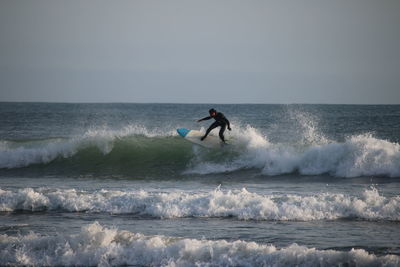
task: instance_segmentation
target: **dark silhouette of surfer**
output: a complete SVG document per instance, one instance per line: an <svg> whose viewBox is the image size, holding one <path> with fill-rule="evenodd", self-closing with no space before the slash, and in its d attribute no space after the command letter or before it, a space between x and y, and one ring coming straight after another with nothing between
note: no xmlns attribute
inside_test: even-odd
<svg viewBox="0 0 400 267"><path fill-rule="evenodd" d="M204 120L208 120L212 118L216 121L210 125L205 134L201 139L203 141L213 129L217 127L221 127L219 132L219 136L221 140L225 143L224 132L226 128L227 127L229 131L231 131L230 124L230 123L223 113L219 112L212 108L209 111L210 116L208 116L197 121L198 122L200 122Z"/></svg>

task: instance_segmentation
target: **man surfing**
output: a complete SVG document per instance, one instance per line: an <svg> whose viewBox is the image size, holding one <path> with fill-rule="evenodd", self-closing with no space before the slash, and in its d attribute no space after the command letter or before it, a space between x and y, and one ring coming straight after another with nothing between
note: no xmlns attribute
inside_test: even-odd
<svg viewBox="0 0 400 267"><path fill-rule="evenodd" d="M200 122L204 120L208 120L214 117L215 121L215 122L210 125L205 134L201 139L203 141L213 129L217 127L221 127L219 132L219 136L223 143L225 143L224 132L226 128L227 127L229 131L231 131L230 124L230 123L223 113L219 112L212 108L209 111L210 116L208 116L197 121L198 122Z"/></svg>

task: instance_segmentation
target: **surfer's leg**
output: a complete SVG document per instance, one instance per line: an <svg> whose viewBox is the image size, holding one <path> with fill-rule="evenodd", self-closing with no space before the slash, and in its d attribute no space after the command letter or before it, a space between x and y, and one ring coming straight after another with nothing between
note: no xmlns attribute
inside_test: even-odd
<svg viewBox="0 0 400 267"><path fill-rule="evenodd" d="M220 125L218 124L220 123L215 122L214 123L210 125L210 126L206 131L205 135L201 138L202 141L206 138L211 131L212 130Z"/></svg>
<svg viewBox="0 0 400 267"><path fill-rule="evenodd" d="M225 143L224 132L226 128L226 124L222 124L219 132L219 136L221 140Z"/></svg>

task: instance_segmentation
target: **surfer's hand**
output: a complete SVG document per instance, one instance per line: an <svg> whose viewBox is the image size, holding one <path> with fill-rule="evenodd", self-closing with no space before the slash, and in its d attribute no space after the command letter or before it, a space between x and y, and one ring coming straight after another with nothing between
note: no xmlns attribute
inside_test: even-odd
<svg viewBox="0 0 400 267"><path fill-rule="evenodd" d="M231 131L231 129L232 128L228 127L228 130Z"/></svg>

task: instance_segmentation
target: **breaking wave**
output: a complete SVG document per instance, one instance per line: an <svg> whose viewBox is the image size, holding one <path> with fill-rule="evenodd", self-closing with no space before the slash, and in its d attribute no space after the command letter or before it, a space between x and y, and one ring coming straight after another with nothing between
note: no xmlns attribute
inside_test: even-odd
<svg viewBox="0 0 400 267"><path fill-rule="evenodd" d="M0 169L8 170L32 167L36 168L49 169L63 173L70 171L77 170L81 173L90 172L102 172L108 175L113 174L150 174L178 176L184 174L205 174L229 172L246 169L253 169L264 175L277 175L295 173L303 175L316 175L327 174L339 177L375 176L392 177L400 177L400 145L386 140L379 139L369 134L358 135L349 137L343 142L335 142L318 135L313 127L306 128L307 134L303 136L306 140L299 144L285 143L274 143L258 130L250 126L236 126L235 130L227 134L232 145L222 150L210 150L197 147L177 136L174 129L151 131L142 126L132 125L116 131L105 129L87 131L83 136L69 139L59 138L40 140L18 141L0 140Z"/></svg>
<svg viewBox="0 0 400 267"><path fill-rule="evenodd" d="M245 189L224 191L218 188L210 192L189 192L183 191L173 192L119 191L104 190L93 192L82 191L74 189L54 189L42 188L36 189L26 188L15 191L0 190L0 211L4 212L27 211L48 211L102 213L121 214L131 214L161 218L204 217L217 217L236 218L242 220L302 221L348 219L377 220L400 221L400 196L388 197L382 196L375 188L366 190L359 196L352 196L344 194L324 193L303 196L303 195L288 194L282 195L277 194L265 195L250 192Z"/></svg>
<svg viewBox="0 0 400 267"><path fill-rule="evenodd" d="M303 175L316 175L327 174L340 177L379 176L396 177L400 177L400 144L378 139L369 134L350 137L342 143L330 142L332 143L315 144L304 147L298 147L293 145L281 144L273 144L265 137L249 126L245 132L247 135L246 139L241 142L245 144L243 152L229 161L219 162L213 162L204 160L204 158L193 167L186 172L204 174L226 172L230 172L242 169L248 169L253 168L260 169L263 174L270 175L277 175L295 173L299 173Z"/></svg>
<svg viewBox="0 0 400 267"><path fill-rule="evenodd" d="M105 227L96 222L82 228L80 233L76 235L66 235L58 234L54 236L42 236L35 233L17 237L6 235L0 235L0 264L6 265L67 266L75 265L84 266L118 266L123 265L146 266L322 266L398 266L400 262L400 257L395 255L377 256L362 249L351 249L350 251L320 250L294 244L279 249L273 245L267 245L237 240L233 242L222 240L214 241L161 236L147 236L137 233Z"/></svg>

